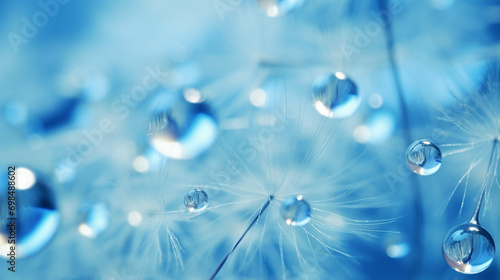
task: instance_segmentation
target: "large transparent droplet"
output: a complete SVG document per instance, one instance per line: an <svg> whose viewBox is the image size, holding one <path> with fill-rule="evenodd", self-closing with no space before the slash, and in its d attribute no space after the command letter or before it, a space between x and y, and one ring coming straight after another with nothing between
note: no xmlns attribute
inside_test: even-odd
<svg viewBox="0 0 500 280"><path fill-rule="evenodd" d="M293 196L286 198L282 204L281 209L281 214L285 221L288 225L297 226L303 226L307 224L310 220L311 216L311 209L309 203L304 199L302 195L297 196Z"/></svg>
<svg viewBox="0 0 500 280"><path fill-rule="evenodd" d="M313 102L315 109L322 115L331 118L346 118L353 114L359 106L361 100L358 94L357 87L354 82L341 72L336 72L333 74L328 74L318 77L313 84Z"/></svg>
<svg viewBox="0 0 500 280"><path fill-rule="evenodd" d="M407 164L412 171L418 174L423 175L431 175L438 171L441 165L442 156L441 152L437 146L428 140L423 139L415 142L410 145L406 152L406 160Z"/></svg>
<svg viewBox="0 0 500 280"><path fill-rule="evenodd" d="M488 268L494 259L495 251L495 246L494 241L490 234L483 228L477 224L467 223L452 228L445 236L442 249L445 260L454 270L466 274L474 274L479 273Z"/></svg>
<svg viewBox="0 0 500 280"><path fill-rule="evenodd" d="M202 102L198 103L190 102L183 98L177 97L171 98L158 99L155 106L154 114L149 126L149 140L151 145L160 153L168 157L176 159L191 159L197 157L211 147L215 141L217 136L218 128L216 121L207 104Z"/></svg>
<svg viewBox="0 0 500 280"><path fill-rule="evenodd" d="M93 203L91 204L87 203L82 206L80 210L81 222L78 227L79 232L84 236L91 238L94 238L107 229L109 222L109 213L108 209L106 205L102 203Z"/></svg>
<svg viewBox="0 0 500 280"><path fill-rule="evenodd" d="M186 194L184 198L184 204L187 209L191 212L201 212L207 209L208 205L208 196L205 191L204 191L200 189L193 189L186 193Z"/></svg>
<svg viewBox="0 0 500 280"><path fill-rule="evenodd" d="M16 254L16 258L21 258L36 254L49 243L56 233L60 222L60 215L57 209L53 193L39 175L27 168L17 167L15 171L16 182L15 199L15 211L11 212L5 203L1 203L0 216L0 256L4 258L10 258L10 242L12 234L15 233ZM9 201L9 195L6 187L4 192L0 192L0 201L5 202ZM3 184L7 184L9 178L7 173L3 172L0 176L0 179Z"/></svg>
<svg viewBox="0 0 500 280"><path fill-rule="evenodd" d="M267 16L272 17L276 17L284 15L298 8L303 4L304 0L258 0L260 8L265 12Z"/></svg>

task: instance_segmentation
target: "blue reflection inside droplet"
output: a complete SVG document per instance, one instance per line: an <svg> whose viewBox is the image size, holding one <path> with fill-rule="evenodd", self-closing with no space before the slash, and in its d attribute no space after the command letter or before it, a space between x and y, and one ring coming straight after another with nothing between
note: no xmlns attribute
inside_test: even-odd
<svg viewBox="0 0 500 280"><path fill-rule="evenodd" d="M19 256L29 256L41 250L52 238L55 234L60 221L60 216L58 212L59 211L36 207L26 207L21 210L18 216L18 230L17 234L18 242L18 252Z"/></svg>
<svg viewBox="0 0 500 280"><path fill-rule="evenodd" d="M346 77L344 73L337 72L334 74L328 74L318 77L313 84L313 96L315 109L322 115L331 118L345 118L353 114L359 106L361 100L357 91L357 87L352 80Z"/></svg>
<svg viewBox="0 0 500 280"><path fill-rule="evenodd" d="M60 214L57 210L52 192L41 180L39 174L36 174L34 183L29 188L16 190L16 209L15 213L16 221L16 243L17 257L21 258L30 256L35 254L45 247L55 235L60 223ZM2 258L7 256L3 251L7 249L6 245L10 232L9 224L7 218L12 217L11 213L4 209L0 209L1 222L3 226L0 229L0 248ZM0 198L3 202L7 200L5 194L0 193ZM19 182L24 173L18 172L16 176ZM7 175L5 173L0 176L6 182ZM19 171L23 168L17 168Z"/></svg>
<svg viewBox="0 0 500 280"><path fill-rule="evenodd" d="M218 130L217 122L204 103L190 103L182 99L178 99L172 103L172 100L168 100L168 105L155 114L150 124L150 143L156 150L166 156L177 159L190 159L198 156L209 148L215 142Z"/></svg>
<svg viewBox="0 0 500 280"><path fill-rule="evenodd" d="M91 238L95 237L107 229L109 222L109 213L108 209L105 204L101 203L97 203L99 204L86 205L82 208L83 220L79 227L79 230L81 234Z"/></svg>
<svg viewBox="0 0 500 280"><path fill-rule="evenodd" d="M483 228L477 224L468 223L457 226L451 229L444 238L443 243L442 251L445 259L450 266L457 271L466 274L474 274L482 272L490 266L494 258L495 252L495 246L494 241L490 234Z"/></svg>

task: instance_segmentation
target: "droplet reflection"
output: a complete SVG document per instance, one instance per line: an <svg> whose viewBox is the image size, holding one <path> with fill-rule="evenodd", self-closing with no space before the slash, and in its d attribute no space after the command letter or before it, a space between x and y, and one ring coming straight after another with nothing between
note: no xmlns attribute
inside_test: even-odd
<svg viewBox="0 0 500 280"><path fill-rule="evenodd" d="M450 230L444 238L442 250L446 262L455 270L461 273L468 274L476 274L481 272L488 268L494 259L495 251L495 246L494 241L490 234L483 228L477 224L467 223L455 227Z"/></svg>
<svg viewBox="0 0 500 280"><path fill-rule="evenodd" d="M281 209L281 214L285 221L288 225L297 226L303 226L307 224L310 220L311 216L311 209L309 203L304 199L302 195L293 196L286 198L282 204Z"/></svg>

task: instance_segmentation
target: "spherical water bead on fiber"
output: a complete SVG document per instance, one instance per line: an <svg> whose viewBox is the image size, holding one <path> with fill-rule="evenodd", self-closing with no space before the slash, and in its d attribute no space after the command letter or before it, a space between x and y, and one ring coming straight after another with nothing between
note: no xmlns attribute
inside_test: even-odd
<svg viewBox="0 0 500 280"><path fill-rule="evenodd" d="M200 189L193 189L189 191L185 194L184 200L184 204L187 209L191 212L201 212L206 210L208 206L208 196L205 191L204 191Z"/></svg>
<svg viewBox="0 0 500 280"><path fill-rule="evenodd" d="M410 145L406 152L406 161L410 169L414 172L420 175L431 175L438 171L441 165L442 156L441 152L437 146L428 140L423 139L417 141Z"/></svg>
<svg viewBox="0 0 500 280"><path fill-rule="evenodd" d="M281 214L285 221L288 225L297 226L304 226L310 221L311 217L311 209L309 203L304 199L302 195L293 196L286 198L282 204L281 209Z"/></svg>
<svg viewBox="0 0 500 280"><path fill-rule="evenodd" d="M313 84L313 104L316 110L322 115L331 118L344 118L348 117L354 113L358 107L361 101L361 99L358 94L357 87L354 82L341 72L336 72L333 74L328 74L318 77Z"/></svg>
<svg viewBox="0 0 500 280"><path fill-rule="evenodd" d="M446 235L443 242L442 252L447 263L455 270L461 273L468 274L476 274L481 272L488 268L494 259L495 251L495 246L494 241L490 234L483 228L477 224L471 223L467 223L452 228Z"/></svg>

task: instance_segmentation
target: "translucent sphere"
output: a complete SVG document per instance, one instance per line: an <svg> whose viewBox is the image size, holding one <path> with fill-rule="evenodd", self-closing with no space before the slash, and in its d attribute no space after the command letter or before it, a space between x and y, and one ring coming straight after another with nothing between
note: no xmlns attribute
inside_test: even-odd
<svg viewBox="0 0 500 280"><path fill-rule="evenodd" d="M315 109L322 115L331 118L344 118L348 117L354 113L358 107L361 101L361 99L358 94L357 87L353 81L346 77L344 73L340 72L336 72L333 74L328 74L318 77L313 84L313 102Z"/></svg>
<svg viewBox="0 0 500 280"><path fill-rule="evenodd" d="M185 98L174 98L161 98L155 102L155 108L153 116L149 126L149 141L152 147L165 156L176 159L191 159L198 156L210 148L215 141L217 136L218 128L215 118L205 103L188 102Z"/></svg>
<svg viewBox="0 0 500 280"><path fill-rule="evenodd" d="M267 16L272 17L276 17L284 15L298 8L303 4L304 0L258 0L261 9L265 12Z"/></svg>
<svg viewBox="0 0 500 280"><path fill-rule="evenodd" d="M57 209L54 196L50 189L35 172L27 168L20 167L16 167L15 174L16 179L15 202L15 209L12 213L3 202L8 201L9 195L6 188L5 192L0 192L0 201L2 201L0 212L0 256L4 258L9 258L11 242L11 236L15 236L15 240L16 258L28 257L35 254L45 247L55 235L60 223L60 214ZM8 182L8 174L4 172L0 176L0 182Z"/></svg>
<svg viewBox="0 0 500 280"><path fill-rule="evenodd" d="M208 196L205 191L204 191L200 189L193 189L189 191L185 194L184 200L184 204L187 209L191 212L201 212L207 209L208 205Z"/></svg>
<svg viewBox="0 0 500 280"><path fill-rule="evenodd" d="M109 222L109 213L108 209L106 205L102 203L98 203L96 204L84 204L80 210L81 222L78 227L79 232L84 236L91 238L94 238L107 229Z"/></svg>
<svg viewBox="0 0 500 280"><path fill-rule="evenodd" d="M494 241L490 234L483 228L476 224L466 223L452 228L445 236L442 249L445 260L453 269L461 273L468 274L476 274L481 272L488 268L494 259L495 251L495 246Z"/></svg>
<svg viewBox="0 0 500 280"><path fill-rule="evenodd" d="M288 225L297 226L303 226L307 224L310 220L311 216L311 210L310 206L308 202L304 200L302 195L297 196L293 196L286 198L282 204L281 209L281 214L285 221Z"/></svg>
<svg viewBox="0 0 500 280"><path fill-rule="evenodd" d="M441 165L442 156L441 152L437 146L428 140L423 139L417 141L410 145L406 152L406 160L407 164L412 171L420 175L431 175L438 171Z"/></svg>

